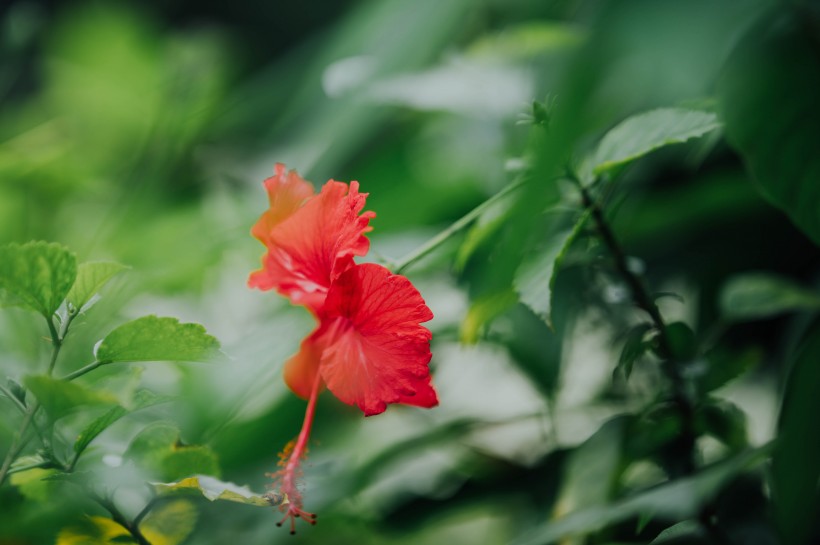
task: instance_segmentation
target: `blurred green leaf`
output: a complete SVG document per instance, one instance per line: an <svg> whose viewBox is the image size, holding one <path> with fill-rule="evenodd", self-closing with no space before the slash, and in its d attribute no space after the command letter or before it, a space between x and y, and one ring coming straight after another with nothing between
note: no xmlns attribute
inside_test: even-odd
<svg viewBox="0 0 820 545"><path fill-rule="evenodd" d="M525 259L515 275L514 286L522 302L552 327L552 312L554 297L553 293L557 274L572 244L581 232L585 223L589 216L589 212L585 211L578 219L572 228L558 233L550 238L546 246L528 259Z"/></svg>
<svg viewBox="0 0 820 545"><path fill-rule="evenodd" d="M70 526L62 529L57 536L56 545L112 545L120 543L136 543L125 528L111 519L99 516L90 516L81 519Z"/></svg>
<svg viewBox="0 0 820 545"><path fill-rule="evenodd" d="M466 53L477 58L501 61L513 61L527 58L555 51L561 51L578 46L583 42L585 35L581 28L563 23L551 22L532 22L508 27L498 33L482 36L467 48Z"/></svg>
<svg viewBox="0 0 820 545"><path fill-rule="evenodd" d="M695 415L698 431L710 435L728 447L732 451L737 452L749 446L745 413L735 404L727 400L720 400L710 399L696 409Z"/></svg>
<svg viewBox="0 0 820 545"><path fill-rule="evenodd" d="M786 3L763 15L746 33L728 59L718 85L718 93L728 141L741 154L764 196L788 215L794 223L816 243L820 243L820 156L817 152L817 143L820 139L820 108L816 91L820 86L820 64L817 60L816 27L818 14L808 9L802 11Z"/></svg>
<svg viewBox="0 0 820 545"><path fill-rule="evenodd" d="M128 267L115 262L87 262L79 265L75 281L66 297L67 301L79 312L97 292L114 276Z"/></svg>
<svg viewBox="0 0 820 545"><path fill-rule="evenodd" d="M645 340L646 333L652 330L653 326L648 323L642 323L635 326L627 333L625 342L615 369L613 375L619 371L623 372L625 379L629 379L635 361L645 354L652 344L650 341Z"/></svg>
<svg viewBox="0 0 820 545"><path fill-rule="evenodd" d="M739 320L764 318L791 311L820 309L820 294L807 290L785 278L766 273L757 272L744 274L732 278L723 288L720 294L720 306L723 316L731 320Z"/></svg>
<svg viewBox="0 0 820 545"><path fill-rule="evenodd" d="M109 333L96 349L95 356L98 362L103 363L142 361L206 361L218 356L220 344L215 338L208 334L202 325L193 323L181 323L175 318L162 318L151 315L140 318L120 326Z"/></svg>
<svg viewBox="0 0 820 545"><path fill-rule="evenodd" d="M513 545L547 545L568 536L587 534L645 512L652 512L658 517L666 517L679 520L696 516L704 503L708 502L725 484L740 472L756 466L766 460L771 450L770 445L756 449L750 450L714 465L700 470L697 474L658 486L650 490L610 504L580 509L560 519L545 523L521 538L513 541Z"/></svg>
<svg viewBox="0 0 820 545"><path fill-rule="evenodd" d="M181 444L179 430L175 425L165 422L157 422L146 427L132 440L125 453L125 457L132 460L143 468L158 476L162 481L173 481L196 474L203 474L219 476L220 470L216 455L209 447L200 445L186 446Z"/></svg>
<svg viewBox="0 0 820 545"><path fill-rule="evenodd" d="M695 545L701 543L707 544L712 542L706 538L705 534L699 522L692 520L687 520L676 524L662 531L649 545L670 544L688 544Z"/></svg>
<svg viewBox="0 0 820 545"><path fill-rule="evenodd" d="M153 545L177 545L181 543L191 534L194 529L198 515L196 508L191 502L183 499L179 499L161 504L153 509L140 523L139 528L144 537Z"/></svg>
<svg viewBox="0 0 820 545"><path fill-rule="evenodd" d="M723 386L732 380L737 378L756 366L762 359L762 354L760 350L755 348L749 348L739 352L732 351L719 347L706 353L704 360L706 364L705 372L695 377L694 381L700 394L706 394Z"/></svg>
<svg viewBox="0 0 820 545"><path fill-rule="evenodd" d="M31 391L53 420L57 420L79 406L117 404L117 399L111 394L91 389L76 383L68 382L43 375L26 376L23 383Z"/></svg>
<svg viewBox="0 0 820 545"><path fill-rule="evenodd" d="M572 452L564 474L564 480L555 508L554 517L558 519L576 510L593 506L606 504L611 498L616 488L618 476L622 469L622 448L625 423L625 418L615 418L604 423L598 431Z"/></svg>
<svg viewBox="0 0 820 545"><path fill-rule="evenodd" d="M263 494L256 494L246 487L241 487L233 483L221 481L215 478L205 475L196 475L176 482L164 483L152 483L152 487L158 496L172 495L179 493L197 493L212 501L230 501L254 506L269 507L276 504Z"/></svg>
<svg viewBox="0 0 820 545"><path fill-rule="evenodd" d="M598 175L624 165L662 147L685 142L690 139L699 137L719 127L720 123L715 114L703 111L678 108L662 108L630 117L613 128L603 137L592 158L592 169L594 174Z"/></svg>
<svg viewBox="0 0 820 545"><path fill-rule="evenodd" d="M805 343L794 362L786 384L779 419L776 449L772 457L772 483L775 520L785 543L796 544L808 543L812 527L817 525L815 517L820 503L817 485L820 474L820 436L818 432L817 417L820 412L820 398L817 394L820 388L820 327L814 327L805 337Z"/></svg>
<svg viewBox="0 0 820 545"><path fill-rule="evenodd" d="M8 388L12 395L25 406L26 404L26 391L23 386L13 379L9 377L7 379Z"/></svg>
<svg viewBox="0 0 820 545"><path fill-rule="evenodd" d="M0 247L0 305L18 306L36 311L49 319L61 304L74 282L77 272L76 256L60 244L38 241L24 244L10 244Z"/></svg>
<svg viewBox="0 0 820 545"><path fill-rule="evenodd" d="M477 342L486 326L495 318L511 308L517 302L517 298L515 294L511 289L499 292L485 295L474 301L471 305L460 327L459 336L462 343L469 344L473 344Z"/></svg>
<svg viewBox="0 0 820 545"><path fill-rule="evenodd" d="M14 473L10 476L10 483L16 487L22 495L31 500L43 502L53 501L54 484L48 481L47 477L57 472L53 469L34 468Z"/></svg>

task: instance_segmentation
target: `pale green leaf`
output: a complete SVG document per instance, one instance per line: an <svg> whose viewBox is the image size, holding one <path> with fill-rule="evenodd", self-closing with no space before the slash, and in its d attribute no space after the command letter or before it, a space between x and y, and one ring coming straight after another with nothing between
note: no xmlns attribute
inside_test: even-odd
<svg viewBox="0 0 820 545"><path fill-rule="evenodd" d="M208 446L198 445L185 446L181 444L179 430L175 425L165 422L157 422L148 426L133 439L126 451L125 456L164 481L171 481L197 474L219 475L220 471L218 460L215 453Z"/></svg>
<svg viewBox="0 0 820 545"><path fill-rule="evenodd" d="M769 317L787 312L805 310L820 310L820 295L804 288L785 278L762 272L753 272L734 277L724 286L720 294L720 308L724 317L731 320L756 319Z"/></svg>
<svg viewBox="0 0 820 545"><path fill-rule="evenodd" d="M36 311L50 319L52 315L62 303L75 280L77 267L75 255L59 244L38 241L24 244L10 244L0 247L0 303L9 306L18 306Z"/></svg>
<svg viewBox="0 0 820 545"><path fill-rule="evenodd" d="M158 317L152 315L139 318L120 326L107 335L97 348L95 355L98 362L104 363L139 361L206 361L218 356L220 343L212 336L208 334L203 326L193 323L180 323L176 318Z"/></svg>
<svg viewBox="0 0 820 545"><path fill-rule="evenodd" d="M282 499L270 494L256 494L246 487L241 487L233 483L221 481L215 478L205 475L195 475L176 482L166 483L152 483L153 488L158 496L170 495L177 493L197 493L212 501L230 501L254 506L267 507L280 503Z"/></svg>
<svg viewBox="0 0 820 545"><path fill-rule="evenodd" d="M509 27L498 33L484 35L467 48L467 55L482 59L513 61L547 53L565 51L578 46L583 42L585 35L581 29L564 23L548 22L534 22Z"/></svg>
<svg viewBox="0 0 820 545"><path fill-rule="evenodd" d="M128 268L121 264L114 262L89 262L78 265L76 279L74 284L66 297L67 301L79 312L89 301L112 277Z"/></svg>
<svg viewBox="0 0 820 545"><path fill-rule="evenodd" d="M695 545L699 543L712 543L705 538L707 537L700 523L694 520L687 520L676 524L662 531L649 545L671 544L680 544Z"/></svg>
<svg viewBox="0 0 820 545"><path fill-rule="evenodd" d="M554 290L557 274L561 267L572 244L580 234L589 216L588 211L581 215L572 228L563 231L550 238L546 246L524 261L516 273L514 280L514 287L521 301L552 328L552 310L554 299Z"/></svg>
<svg viewBox="0 0 820 545"><path fill-rule="evenodd" d="M25 385L34 395L52 419L56 420L79 406L116 404L117 400L113 395L88 388L82 385L53 378L44 375L29 376L24 379Z"/></svg>
<svg viewBox="0 0 820 545"><path fill-rule="evenodd" d="M598 175L635 160L661 147L685 142L690 139L699 137L722 126L714 113L680 108L661 108L631 117L617 125L604 136L593 156L592 167L594 174Z"/></svg>
<svg viewBox="0 0 820 545"><path fill-rule="evenodd" d="M148 513L139 526L140 531L152 545L177 545L181 543L191 534L194 529L198 515L196 508L191 502L183 499L178 499L161 504Z"/></svg>

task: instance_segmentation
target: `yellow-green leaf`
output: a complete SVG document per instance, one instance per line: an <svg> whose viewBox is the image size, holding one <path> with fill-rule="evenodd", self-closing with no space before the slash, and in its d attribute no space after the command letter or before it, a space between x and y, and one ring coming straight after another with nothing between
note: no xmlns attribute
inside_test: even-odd
<svg viewBox="0 0 820 545"><path fill-rule="evenodd" d="M95 355L98 362L103 363L138 361L205 361L215 358L219 353L220 345L216 338L208 334L202 325L193 323L180 323L176 318L160 317L150 315L131 321L116 328L106 336L97 348Z"/></svg>
<svg viewBox="0 0 820 545"><path fill-rule="evenodd" d="M195 526L197 518L197 512L192 502L181 499L161 504L150 512L140 524L139 529L146 539L153 545L177 545L183 542L192 532Z"/></svg>
<svg viewBox="0 0 820 545"><path fill-rule="evenodd" d="M230 501L254 506L267 507L277 504L276 498L265 494L256 494L246 487L241 487L233 483L221 481L215 478L204 475L196 475L176 482L166 483L153 483L154 490L160 496L178 493L197 493L212 501Z"/></svg>
<svg viewBox="0 0 820 545"><path fill-rule="evenodd" d="M38 241L24 244L10 244L0 247L0 303L7 306L17 306L36 311L48 318L53 314L62 303L74 282L77 272L76 256L60 244Z"/></svg>
<svg viewBox="0 0 820 545"><path fill-rule="evenodd" d="M56 545L111 545L127 543L136 543L125 528L111 519L99 516L91 516L84 518L71 526L62 529L57 537Z"/></svg>

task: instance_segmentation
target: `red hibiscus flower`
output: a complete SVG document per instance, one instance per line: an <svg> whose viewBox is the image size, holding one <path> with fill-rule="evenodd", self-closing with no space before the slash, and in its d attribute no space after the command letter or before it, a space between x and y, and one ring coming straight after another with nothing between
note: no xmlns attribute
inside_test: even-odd
<svg viewBox="0 0 820 545"><path fill-rule="evenodd" d="M279 471L274 474L285 501L281 508L293 531L296 516L315 524L315 515L302 510L302 498L296 482L306 450L318 394L325 387L344 403L358 406L367 417L383 412L388 404L397 403L429 408L439 403L429 373L431 332L420 324L434 317L419 293L409 280L377 264L355 264L353 257L365 255L370 246L365 234L372 229L368 224L374 212L362 212L367 195L358 192L358 183L327 182L318 195L297 173L277 163L274 176L264 181L271 206L253 227L252 234L267 247L261 269L249 275L249 286L265 290L275 290L297 304L306 306L318 320L317 328L303 341L299 352L285 363L285 382L296 394L309 400L304 423L298 438L283 453Z"/></svg>

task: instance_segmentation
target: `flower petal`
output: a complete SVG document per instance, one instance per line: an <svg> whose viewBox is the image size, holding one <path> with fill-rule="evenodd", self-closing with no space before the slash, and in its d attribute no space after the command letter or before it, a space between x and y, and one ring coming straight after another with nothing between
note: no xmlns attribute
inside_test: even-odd
<svg viewBox="0 0 820 545"><path fill-rule="evenodd" d="M359 194L357 181L351 182L349 187L344 183L331 180L324 185L319 195L310 199L298 210L273 228L269 234L268 243L268 252L264 260L265 279L280 293L290 298L293 303L306 305L316 313L323 303L332 280L353 264L353 256L366 254L370 242L364 234L372 229L367 224L376 215L369 211L360 214L365 205L367 194Z"/></svg>
<svg viewBox="0 0 820 545"><path fill-rule="evenodd" d="M339 276L330 288L323 311L323 327L317 338L323 349L319 371L328 388L343 402L356 405L368 416L381 413L389 403L402 403L424 407L433 407L439 402L431 384L428 365L431 358L430 347L431 332L419 324L432 319L433 315L416 289L406 277L392 274L384 267L374 264L354 265Z"/></svg>
<svg viewBox="0 0 820 545"><path fill-rule="evenodd" d="M302 341L299 352L293 356L285 363L284 370L284 378L285 382L291 390L299 396L305 399L309 398L318 370L320 362L321 350L316 341L316 331Z"/></svg>
<svg viewBox="0 0 820 545"><path fill-rule="evenodd" d="M267 178L263 183L268 195L269 207L261 216L257 222L252 228L251 234L266 246L271 246L270 235L275 227L293 214L314 194L313 187L307 182L294 170L287 171L285 165L281 163L276 163L274 169L274 176ZM275 280L263 266L263 269L253 272L249 279L249 286L265 290L275 288Z"/></svg>

